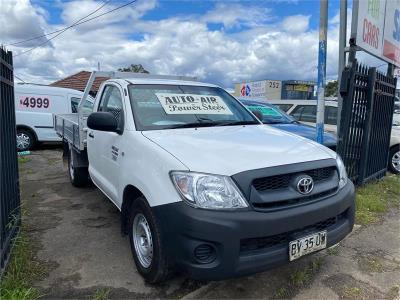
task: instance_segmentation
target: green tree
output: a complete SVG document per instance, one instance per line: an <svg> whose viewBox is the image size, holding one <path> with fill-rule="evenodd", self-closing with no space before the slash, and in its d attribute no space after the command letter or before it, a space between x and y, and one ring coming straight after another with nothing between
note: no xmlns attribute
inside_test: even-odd
<svg viewBox="0 0 400 300"><path fill-rule="evenodd" d="M150 73L141 65L143 64L131 64L129 67L119 68L118 71L123 72L143 73Z"/></svg>
<svg viewBox="0 0 400 300"><path fill-rule="evenodd" d="M337 80L333 80L333 81L328 82L325 88L325 96L328 97L337 97L338 95L338 82Z"/></svg>

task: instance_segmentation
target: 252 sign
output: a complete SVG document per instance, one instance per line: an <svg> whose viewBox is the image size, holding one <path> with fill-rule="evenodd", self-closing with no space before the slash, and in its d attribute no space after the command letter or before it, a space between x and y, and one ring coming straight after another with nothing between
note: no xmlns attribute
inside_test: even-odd
<svg viewBox="0 0 400 300"><path fill-rule="evenodd" d="M50 101L48 98L34 97L23 97L25 98L20 98L20 107L29 108L42 108L47 109L50 105Z"/></svg>

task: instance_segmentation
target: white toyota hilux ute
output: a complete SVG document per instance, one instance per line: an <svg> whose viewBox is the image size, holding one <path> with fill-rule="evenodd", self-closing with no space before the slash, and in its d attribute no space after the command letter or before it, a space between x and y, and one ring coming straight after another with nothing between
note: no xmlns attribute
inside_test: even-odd
<svg viewBox="0 0 400 300"><path fill-rule="evenodd" d="M121 210L121 231L129 237L133 256L138 272L149 282L154 283L162 281L175 270L180 270L197 279L216 280L256 273L294 260L338 243L353 230L355 207L353 184L347 177L343 164L335 152L310 140L261 124L247 109L220 87L181 77L151 76L114 73L94 72L85 91L87 95L95 76L107 76L112 78L102 84L96 98L93 111L90 115L81 114L55 115L55 129L65 142L65 153L68 157L70 179L74 186L84 186L90 180Z"/></svg>

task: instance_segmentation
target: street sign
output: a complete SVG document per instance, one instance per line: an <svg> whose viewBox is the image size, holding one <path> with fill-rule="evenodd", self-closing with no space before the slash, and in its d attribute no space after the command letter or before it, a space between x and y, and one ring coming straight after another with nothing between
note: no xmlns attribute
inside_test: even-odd
<svg viewBox="0 0 400 300"><path fill-rule="evenodd" d="M367 52L379 58L400 67L400 0L359 0L354 2L353 9L353 16L357 16L357 22L353 22L352 31L352 37L356 37L356 45L358 46Z"/></svg>

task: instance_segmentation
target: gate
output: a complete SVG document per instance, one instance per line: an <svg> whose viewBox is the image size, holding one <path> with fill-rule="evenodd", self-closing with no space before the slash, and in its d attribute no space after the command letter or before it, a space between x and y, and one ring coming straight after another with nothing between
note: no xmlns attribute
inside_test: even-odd
<svg viewBox="0 0 400 300"><path fill-rule="evenodd" d="M9 259L11 249L14 238L18 232L20 224L20 206L19 183L18 165L17 161L16 142L15 110L14 103L13 68L12 53L0 47L0 247L0 276L2 275Z"/></svg>
<svg viewBox="0 0 400 300"><path fill-rule="evenodd" d="M342 158L350 179L357 185L361 185L373 180L379 179L385 176L388 163L390 138L392 126L396 84L396 79L387 76L377 71L376 68L371 68L362 65L355 61L351 67L347 67L343 70L340 91L343 98L343 105L341 115L341 122L338 145L337 151Z"/></svg>

